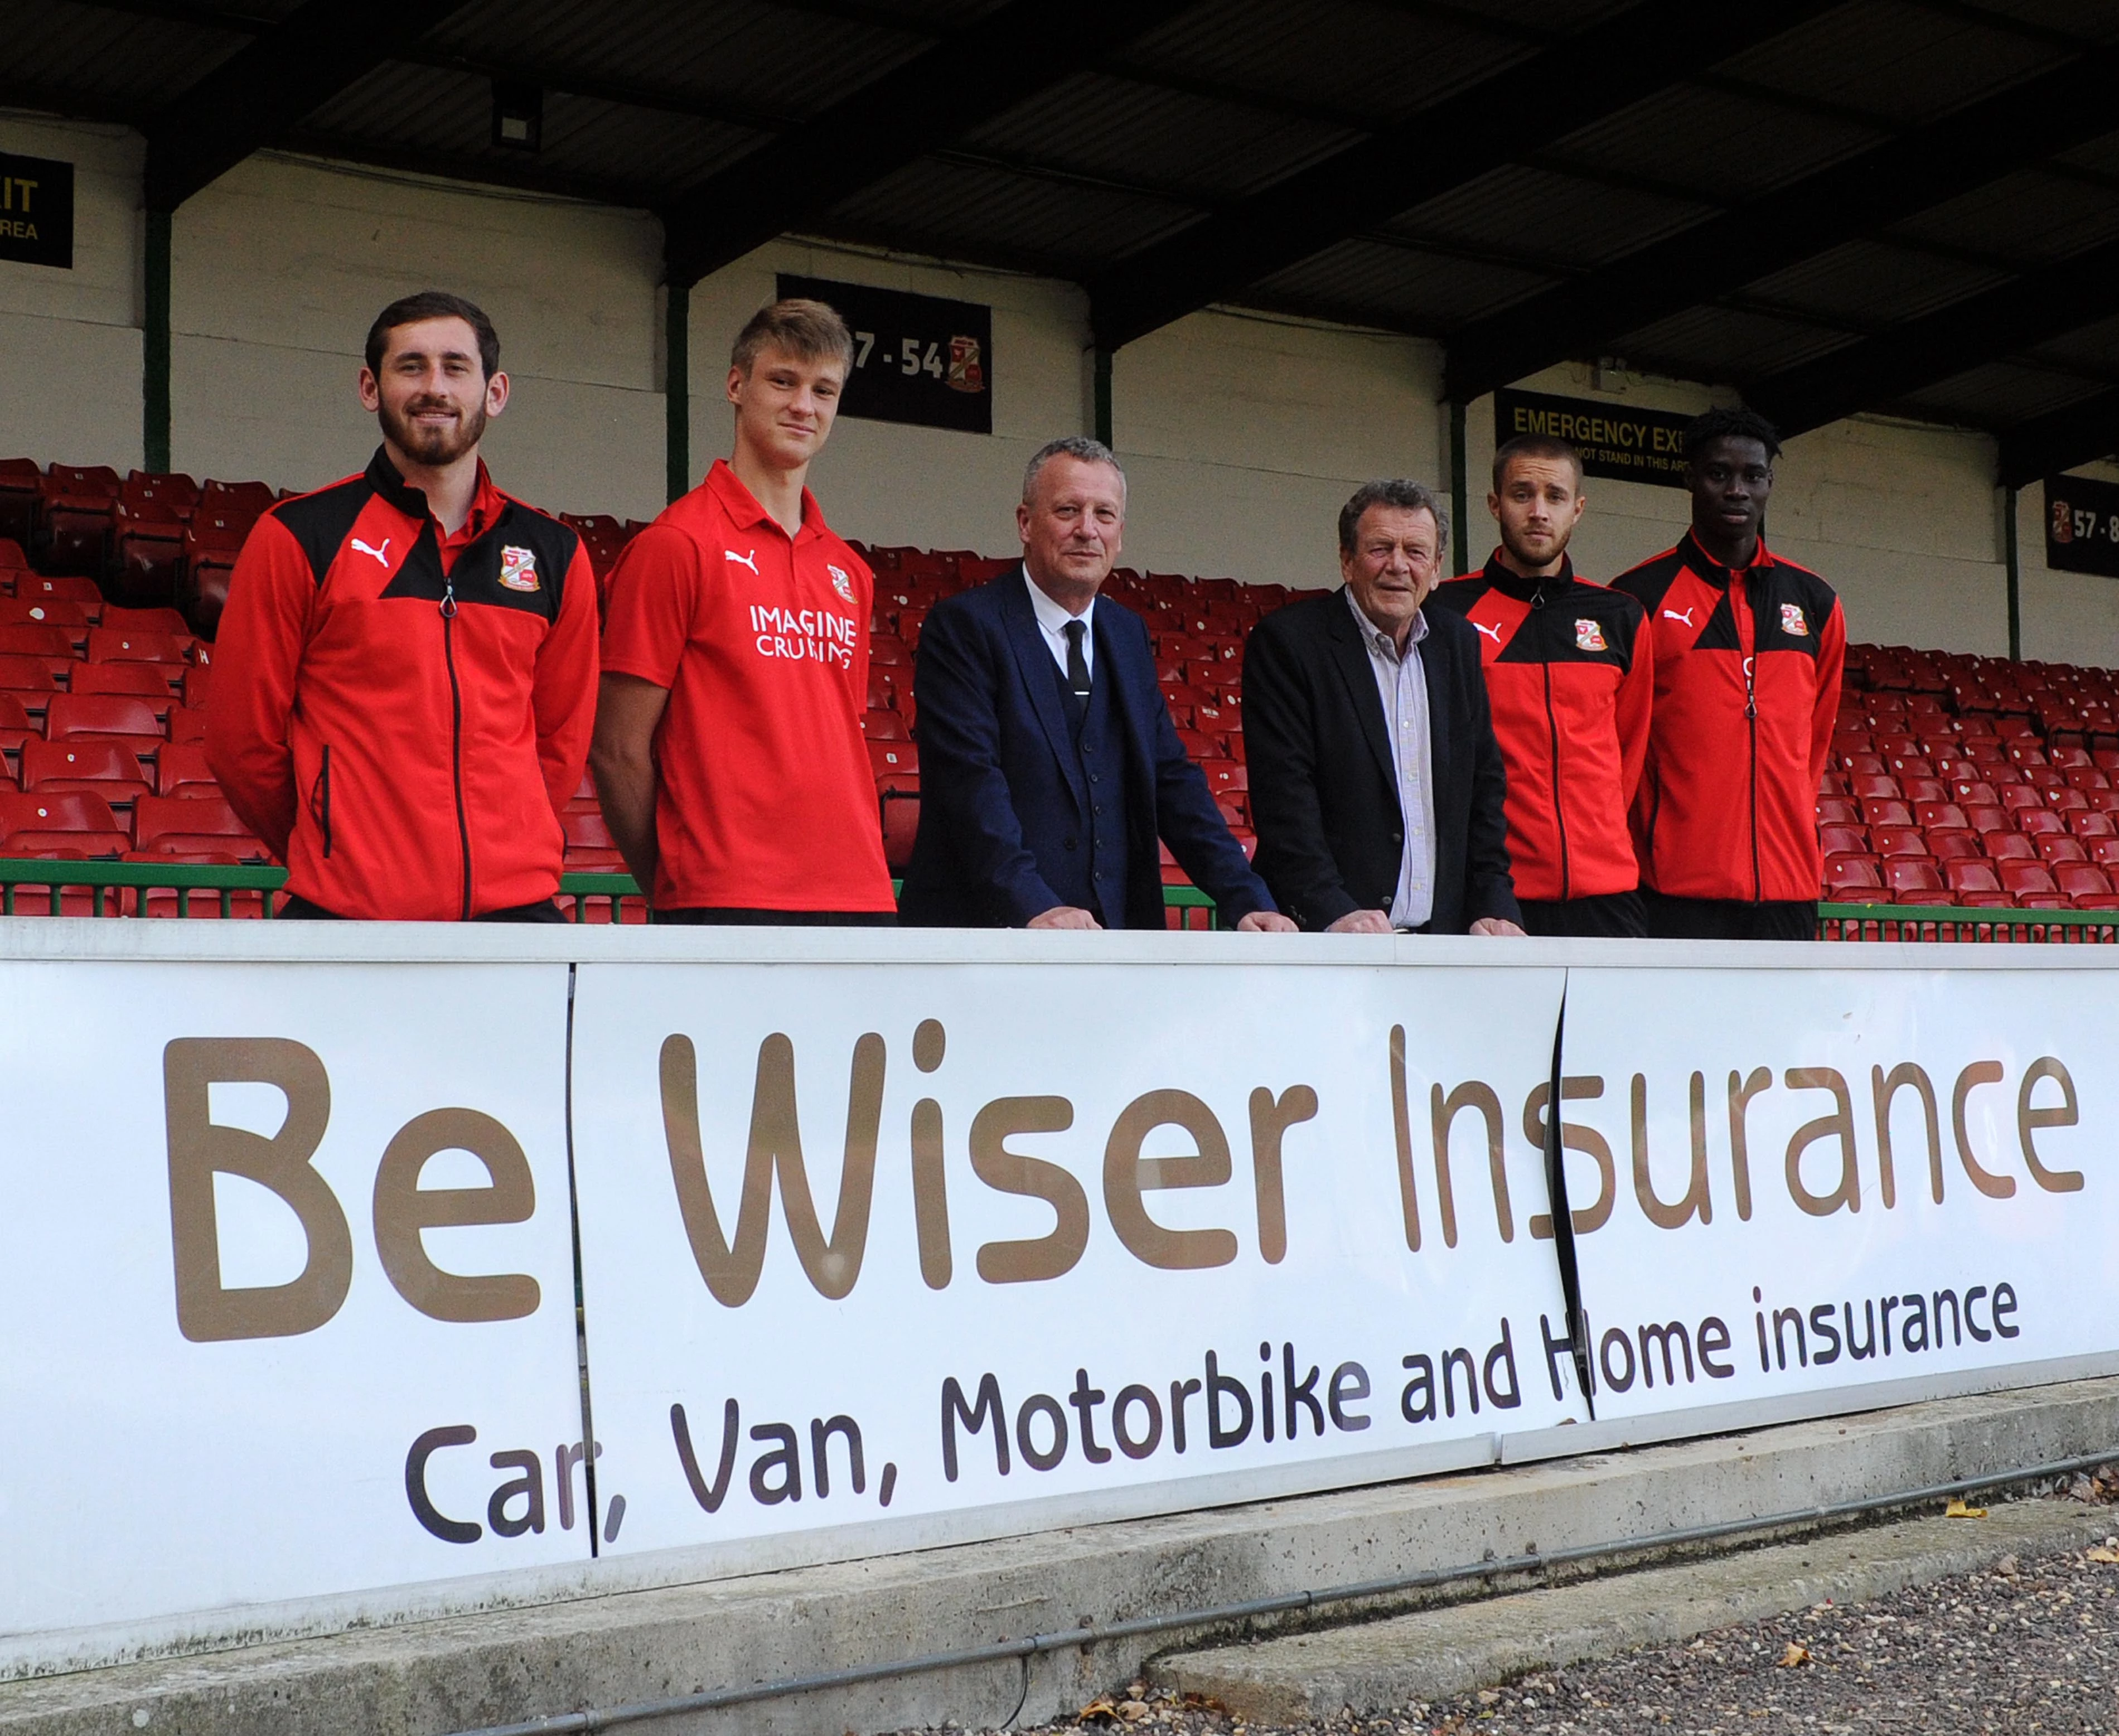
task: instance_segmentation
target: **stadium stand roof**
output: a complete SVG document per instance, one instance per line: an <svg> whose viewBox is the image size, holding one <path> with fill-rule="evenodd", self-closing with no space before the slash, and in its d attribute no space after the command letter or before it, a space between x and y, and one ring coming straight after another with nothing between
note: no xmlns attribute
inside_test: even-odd
<svg viewBox="0 0 2119 1736"><path fill-rule="evenodd" d="M1446 346L1450 395L1461 402L1569 357L1733 383L1792 432L1869 409L1994 431L2004 480L2019 483L2119 449L2119 0L1861 0L1718 9L1672 0L0 0L0 104L129 123L147 136L149 206L170 211L255 149L274 148L654 209L664 220L670 279L687 285L778 234L805 234L1049 275L1087 285L1098 345L1112 350L1210 304L1255 308L1434 337ZM502 142L495 106L503 98L535 118L529 140Z"/></svg>

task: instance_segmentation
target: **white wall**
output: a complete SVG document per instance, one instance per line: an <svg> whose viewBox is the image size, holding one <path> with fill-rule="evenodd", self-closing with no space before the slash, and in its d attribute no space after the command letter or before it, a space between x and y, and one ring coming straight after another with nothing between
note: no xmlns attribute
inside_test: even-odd
<svg viewBox="0 0 2119 1736"><path fill-rule="evenodd" d="M133 467L141 462L141 223L138 191L145 146L137 136L120 128L0 114L0 151L73 162L76 191L74 263L71 270L0 261L0 457L27 457L40 461Z"/></svg>
<svg viewBox="0 0 2119 1736"><path fill-rule="evenodd" d="M192 475L262 478L281 486L309 487L362 468L377 441L373 419L361 412L353 390L368 326L384 305L407 292L439 287L469 296L494 319L514 397L488 436L488 458L501 485L545 508L650 517L662 504L663 408L655 365L660 228L647 214L269 156L251 158L191 200L178 212L173 230L172 462Z"/></svg>

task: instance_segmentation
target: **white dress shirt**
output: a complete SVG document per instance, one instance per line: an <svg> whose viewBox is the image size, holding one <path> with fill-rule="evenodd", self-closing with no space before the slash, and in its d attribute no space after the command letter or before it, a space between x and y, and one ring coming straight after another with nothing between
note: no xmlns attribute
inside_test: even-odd
<svg viewBox="0 0 2119 1736"><path fill-rule="evenodd" d="M1375 675L1391 747L1405 834L1399 875L1389 917L1396 929L1417 929L1432 917L1437 857L1429 701L1419 647L1430 631L1424 615L1417 613L1403 657L1389 634L1377 628L1361 610L1351 587L1345 592Z"/></svg>
<svg viewBox="0 0 2119 1736"><path fill-rule="evenodd" d="M1083 622L1083 652L1085 665L1092 680L1095 656L1092 617L1095 599L1078 617L1051 598L1031 578L1025 569L1022 575L1041 631L1063 675L1068 672L1068 640L1064 628L1077 619Z"/></svg>

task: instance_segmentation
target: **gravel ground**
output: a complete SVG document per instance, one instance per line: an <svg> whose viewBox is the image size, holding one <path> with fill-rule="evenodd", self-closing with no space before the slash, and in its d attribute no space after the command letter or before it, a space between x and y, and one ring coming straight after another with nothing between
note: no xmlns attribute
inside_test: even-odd
<svg viewBox="0 0 2119 1736"><path fill-rule="evenodd" d="M1952 1578L1866 1604L1819 1606L1777 1619L1720 1630L1690 1641L1527 1678L1499 1689L1361 1720L1348 1717L1290 1726L1245 1724L1208 1704L1184 1702L1138 1684L1028 1736L1137 1729L1170 1736L1595 1736L1653 1730L1676 1736L1725 1736L1787 1729L1820 1735L1905 1732L2034 1736L2119 1732L2119 1536L2097 1549L2032 1559L2004 1558L1994 1571Z"/></svg>

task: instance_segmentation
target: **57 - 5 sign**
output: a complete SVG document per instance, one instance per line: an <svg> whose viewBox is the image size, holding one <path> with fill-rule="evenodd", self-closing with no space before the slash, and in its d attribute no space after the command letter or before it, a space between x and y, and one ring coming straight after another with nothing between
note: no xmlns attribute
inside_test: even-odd
<svg viewBox="0 0 2119 1736"><path fill-rule="evenodd" d="M841 314L855 336L855 364L844 395L842 413L856 417L980 434L990 434L992 370L991 309L984 305L784 274L778 280L779 295L823 300Z"/></svg>

